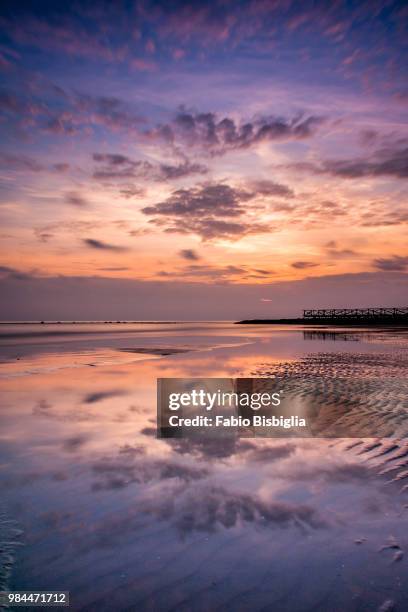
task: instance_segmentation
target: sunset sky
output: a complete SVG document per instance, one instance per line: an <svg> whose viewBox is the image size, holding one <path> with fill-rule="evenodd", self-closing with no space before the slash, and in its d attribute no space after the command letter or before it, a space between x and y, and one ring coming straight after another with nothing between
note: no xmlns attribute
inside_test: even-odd
<svg viewBox="0 0 408 612"><path fill-rule="evenodd" d="M407 4L393 1L309 2L246 0L207 2L1 2L0 84L1 319L75 318L192 319L299 315L302 307L408 305L407 187L408 163Z"/></svg>

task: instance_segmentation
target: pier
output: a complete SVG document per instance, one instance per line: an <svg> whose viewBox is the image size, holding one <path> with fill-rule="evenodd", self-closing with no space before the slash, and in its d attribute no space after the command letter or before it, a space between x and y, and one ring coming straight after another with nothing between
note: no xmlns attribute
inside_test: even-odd
<svg viewBox="0 0 408 612"><path fill-rule="evenodd" d="M266 319L250 319L237 322L244 324L274 324L291 325L295 324L300 325L338 325L345 326L355 325L366 326L387 325L408 326L408 307L369 307L371 308L323 309L303 309L303 317L296 318Z"/></svg>
<svg viewBox="0 0 408 612"><path fill-rule="evenodd" d="M359 322L364 323L397 323L404 322L408 323L408 307L393 307L389 308L379 307L374 308L331 309L307 309L303 310L303 319L305 322L339 323Z"/></svg>

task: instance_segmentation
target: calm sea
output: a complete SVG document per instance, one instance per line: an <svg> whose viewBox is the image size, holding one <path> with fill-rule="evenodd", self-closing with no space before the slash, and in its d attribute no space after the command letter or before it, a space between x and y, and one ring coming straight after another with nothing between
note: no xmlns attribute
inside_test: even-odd
<svg viewBox="0 0 408 612"><path fill-rule="evenodd" d="M292 376L297 382L300 396L331 406L355 403L363 418L393 420L401 426L401 409L407 409L408 385L408 331L402 330L242 326L226 322L155 323L0 324L0 480L1 484L0 557L5 569L0 576L0 587L21 590L70 590L72 610L209 611L363 611L382 609L408 609L407 561L408 539L408 441L402 436L389 439L234 440L227 444L216 440L156 440L156 377ZM325 379L324 389L312 394L304 381Z"/></svg>

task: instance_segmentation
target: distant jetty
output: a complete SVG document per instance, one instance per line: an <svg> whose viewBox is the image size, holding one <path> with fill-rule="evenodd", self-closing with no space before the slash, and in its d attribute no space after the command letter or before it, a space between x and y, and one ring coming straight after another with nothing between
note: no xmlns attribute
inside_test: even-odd
<svg viewBox="0 0 408 612"><path fill-rule="evenodd" d="M389 325L403 325L408 327L408 307L395 307L393 308L365 308L343 309L307 309L303 310L303 317L295 318L267 319L251 319L239 321L236 324L249 324L314 325L353 325L366 326Z"/></svg>

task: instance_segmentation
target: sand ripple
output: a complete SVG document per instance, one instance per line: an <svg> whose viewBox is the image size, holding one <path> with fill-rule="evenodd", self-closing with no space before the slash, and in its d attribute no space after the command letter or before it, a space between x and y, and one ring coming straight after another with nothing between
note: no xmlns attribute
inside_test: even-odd
<svg viewBox="0 0 408 612"><path fill-rule="evenodd" d="M269 377L281 381L292 397L312 401L318 436L334 437L338 431L346 431L350 439L342 439L335 443L344 446L345 451L352 453L364 461L368 461L380 474L388 477L387 483L398 485L401 492L408 490L408 410L408 355L404 350L391 353L320 353L309 355L297 361L274 364L263 363L252 372L252 376Z"/></svg>

